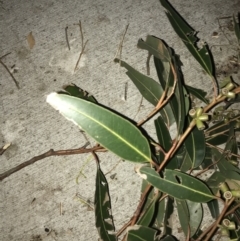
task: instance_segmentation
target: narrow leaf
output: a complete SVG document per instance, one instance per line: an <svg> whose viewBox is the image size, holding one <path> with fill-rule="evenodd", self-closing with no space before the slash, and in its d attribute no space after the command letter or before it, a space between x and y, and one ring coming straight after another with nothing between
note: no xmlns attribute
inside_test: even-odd
<svg viewBox="0 0 240 241"><path fill-rule="evenodd" d="M195 202L207 202L215 198L212 194L208 187L202 182L196 178L193 177L181 172L173 170L166 169L164 173L164 178L161 178L157 172L153 169L149 168L150 167L140 166L136 171L142 178L147 180L148 182L161 191L170 195L178 199L189 200Z"/></svg>
<svg viewBox="0 0 240 241"><path fill-rule="evenodd" d="M192 162L192 167L193 169L196 168L201 165L202 161L204 160L206 147L205 142L205 138L204 133L203 131L199 131L197 128L194 128L190 134L187 137L184 144L185 144L186 150L187 151Z"/></svg>
<svg viewBox="0 0 240 241"><path fill-rule="evenodd" d="M141 39L139 39L137 46L139 48L147 50L150 54L155 56L155 57L159 59L163 62L165 62L169 63L171 60L172 50L160 39L154 36L148 35L145 41ZM165 87L164 85L163 88Z"/></svg>
<svg viewBox="0 0 240 241"><path fill-rule="evenodd" d="M181 160L181 164L180 169L182 172L186 172L192 168L192 160L189 155L187 151L185 150L183 154L183 158L179 159Z"/></svg>
<svg viewBox="0 0 240 241"><path fill-rule="evenodd" d="M217 219L219 216L219 204L217 200L215 199L211 200L211 201L207 203L209 209L212 217L215 219Z"/></svg>
<svg viewBox="0 0 240 241"><path fill-rule="evenodd" d="M174 199L170 197L167 197L166 200L166 204L164 212L163 227L163 233L164 235L168 235L172 234L172 230L174 225L174 218L176 217L173 217L174 207Z"/></svg>
<svg viewBox="0 0 240 241"><path fill-rule="evenodd" d="M193 237L191 236L195 235L199 228L203 218L203 211L202 204L200 203L192 202L187 200L186 202L188 209L190 217L189 223L190 227L190 232L191 232L190 236Z"/></svg>
<svg viewBox="0 0 240 241"><path fill-rule="evenodd" d="M153 79L141 73L133 68L125 62L121 60L121 63L119 59L115 59L115 62L120 62L121 66L126 68L127 72L126 73L138 89L142 96L149 102L153 105L156 106L158 103L163 93L163 91L162 86ZM161 115L163 116L164 120L169 126L173 124L174 120L174 118L169 105L167 104L165 107L160 110Z"/></svg>
<svg viewBox="0 0 240 241"><path fill-rule="evenodd" d="M171 24L175 31L182 40L190 52L195 58L206 72L211 76L213 76L213 67L212 60L210 56L210 53L206 45L204 45L199 49L196 45L197 40L198 42L198 38L195 36L196 34L195 30L186 23L185 21L177 12L171 5L167 0L160 0L161 3L163 7L167 10L166 14Z"/></svg>
<svg viewBox="0 0 240 241"><path fill-rule="evenodd" d="M156 194L150 203L144 211L143 215L139 220L137 223L139 225L145 226L149 226L153 219L155 212L156 208L156 204L161 196L161 195L160 191L158 194Z"/></svg>
<svg viewBox="0 0 240 241"><path fill-rule="evenodd" d="M66 94L77 97L83 99L90 101L94 103L97 103L96 99L86 91L83 90L76 85L74 84L70 84L72 85L67 85L63 87L64 91L65 92L61 91L57 93L62 94Z"/></svg>
<svg viewBox="0 0 240 241"><path fill-rule="evenodd" d="M114 233L115 230L111 213L111 206L109 194L108 184L106 179L100 168L99 164L97 170L96 182L95 201L94 200L95 210L96 226L101 240L108 241L116 241L117 239L115 234Z"/></svg>
<svg viewBox="0 0 240 241"><path fill-rule="evenodd" d="M160 99L163 93L163 90L161 86L153 79L145 75L144 75L133 68L125 62L121 60L121 63L119 59L115 59L116 62L120 62L121 66L126 68L128 70L126 73L136 86L144 98L148 101L155 106L156 106Z"/></svg>
<svg viewBox="0 0 240 241"><path fill-rule="evenodd" d="M188 85L185 85L186 88L189 93L200 100L207 104L210 102L208 101L210 100L206 99L207 92L206 92L201 89L196 88Z"/></svg>
<svg viewBox="0 0 240 241"><path fill-rule="evenodd" d="M187 235L188 237L189 229L189 225L190 217L187 204L185 200L182 200L178 199L177 201L176 199L177 210L179 219L181 226L182 229L186 237Z"/></svg>
<svg viewBox="0 0 240 241"><path fill-rule="evenodd" d="M161 146L165 151L166 152L168 152L172 146L172 141L169 130L168 129L161 116L159 116L154 122L158 139L159 143ZM178 164L176 160L177 159L173 157L167 164L167 168L170 169L174 169L178 168ZM160 160L162 161L164 157L163 153L161 151L160 153Z"/></svg>
<svg viewBox="0 0 240 241"><path fill-rule="evenodd" d="M156 237L156 235L157 231L151 228L139 225L135 225L127 228L127 241L155 241Z"/></svg>
<svg viewBox="0 0 240 241"><path fill-rule="evenodd" d="M209 178L206 182L208 186L211 190L214 195L218 195L217 194L219 190L219 184L223 182L225 182L226 178L220 173L221 172L215 171Z"/></svg>
<svg viewBox="0 0 240 241"><path fill-rule="evenodd" d="M240 23L238 22L236 20L234 14L233 17L233 21L235 34L237 38L238 42L239 46L240 44ZM238 15L238 20L239 22L240 17L239 19L239 13Z"/></svg>
<svg viewBox="0 0 240 241"><path fill-rule="evenodd" d="M102 107L88 101L74 97L62 94L52 93L47 97L47 102L60 112L63 116L77 125L89 134L93 138L104 147L124 159L134 162L147 162L151 160L150 148L147 140L137 128L130 122L118 115Z"/></svg>

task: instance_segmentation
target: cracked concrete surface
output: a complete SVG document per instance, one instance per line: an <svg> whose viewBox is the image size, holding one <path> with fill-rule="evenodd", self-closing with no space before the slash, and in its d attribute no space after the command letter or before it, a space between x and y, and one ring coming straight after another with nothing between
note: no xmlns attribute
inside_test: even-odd
<svg viewBox="0 0 240 241"><path fill-rule="evenodd" d="M122 59L146 74L145 64L147 53L136 48L137 41L149 34L162 38L181 56L186 83L207 89L211 88L209 79L203 74L199 65L194 61L172 29L158 0L143 1L139 0L113 0L90 1L80 0L63 1L45 0L34 1L20 0L1 0L0 5L0 56L11 53L2 60L13 73L20 86L19 91L6 70L0 64L0 144L12 143L11 147L0 157L0 173L52 148L56 150L81 147L86 141L78 128L66 120L45 102L46 96L51 92L60 90L63 85L74 83L95 96L98 101L138 121L152 109L144 100L140 113L136 116L141 96L125 74L125 70L114 64L113 60L126 25L130 23L124 42ZM27 167L5 179L0 184L0 240L7 241L96 240L98 236L94 224L94 212L77 199L76 194L93 201L96 167L91 155L83 155L47 158ZM221 0L193 0L183 1L171 0L173 5L191 25L199 32L198 36L212 47L213 53L218 67L224 65L232 55L236 54L236 50L219 30L217 18L229 16L240 11L240 0L227 1ZM140 179L134 172L134 164L120 161L117 157L108 153L100 156L102 169L105 174L119 162L118 166L108 175L113 212L116 228L120 228L132 215L139 198ZM89 40L77 71L73 71L82 46L78 24L81 19L85 40ZM26 39L31 31L35 39L35 46L30 50ZM68 33L71 50L68 50L65 38L65 29L68 25ZM88 162L83 171L85 177L80 175L77 184L76 179L86 160ZM128 82L127 101L123 100L125 82ZM144 126L154 136L154 131L149 123ZM229 38L234 42L233 32L226 29ZM218 32L219 38L212 38L213 32ZM109 177L117 172L114 178ZM215 45L226 45L221 47Z"/></svg>

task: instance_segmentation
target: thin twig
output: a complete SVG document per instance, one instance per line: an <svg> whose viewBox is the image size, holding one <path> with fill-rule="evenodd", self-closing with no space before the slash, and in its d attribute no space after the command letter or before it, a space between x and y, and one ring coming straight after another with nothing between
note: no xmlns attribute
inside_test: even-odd
<svg viewBox="0 0 240 241"><path fill-rule="evenodd" d="M120 67L121 65L121 58L122 54L123 42L127 32L129 25L130 24L127 24L123 35L122 38L122 39L119 44L117 51L114 58L115 59L118 55L119 53L119 61L120 59L119 63Z"/></svg>
<svg viewBox="0 0 240 241"><path fill-rule="evenodd" d="M9 54L10 53L6 54L0 58L0 62L7 71L13 80L17 88L20 89L20 87L18 82L8 68L3 62L1 59L7 55Z"/></svg>
<svg viewBox="0 0 240 241"><path fill-rule="evenodd" d="M70 50L70 46L68 38L68 26L66 26L65 29L65 36L67 44L68 49Z"/></svg>
<svg viewBox="0 0 240 241"><path fill-rule="evenodd" d="M17 166L1 174L0 175L0 181L1 181L12 174L34 163L47 157L54 156L59 156L72 155L85 153L89 153L97 151L103 152L107 150L100 146L96 146L92 148L86 149L85 144L83 147L75 149L61 150L55 151L52 149L38 156L36 156L25 162L20 164Z"/></svg>
<svg viewBox="0 0 240 241"><path fill-rule="evenodd" d="M88 39L84 44L84 38L82 28L81 22L79 19L79 23L76 25L79 25L81 37L81 44L82 48L81 46L81 51L75 67L74 69L74 73L76 71L81 58L84 52L86 45L88 41Z"/></svg>

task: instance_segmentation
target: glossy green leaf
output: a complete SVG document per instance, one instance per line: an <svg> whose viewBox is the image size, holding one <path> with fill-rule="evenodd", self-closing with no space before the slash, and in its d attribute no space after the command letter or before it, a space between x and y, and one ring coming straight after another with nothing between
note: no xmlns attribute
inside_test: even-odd
<svg viewBox="0 0 240 241"><path fill-rule="evenodd" d="M188 92L184 91L184 87L182 84L181 73L176 69L180 69L179 68L178 64L177 66L178 60L176 56L172 56L172 60L173 64L175 67L178 78L174 93L172 97L169 102L171 106L173 114L175 118L178 127L178 131L180 134L182 130L184 125L187 108L189 108L189 103L188 96L183 94ZM173 75L172 70L169 63L162 62L162 61L155 57L154 58L155 66L156 68L159 80L164 89L167 85L167 87L172 87L174 83L174 79Z"/></svg>
<svg viewBox="0 0 240 241"><path fill-rule="evenodd" d="M181 172L173 170L166 169L164 173L164 178L161 178L157 172L153 169L145 166L142 166L137 169L137 173L144 179L145 179L152 185L157 188L161 191L170 195L178 199L190 200L194 202L207 202L215 198L212 194L208 187L202 182L196 178Z"/></svg>
<svg viewBox="0 0 240 241"><path fill-rule="evenodd" d="M196 168L201 165L202 161L204 160L206 147L205 143L205 139L204 132L199 130L196 128L194 128L187 137L184 144L187 152L188 152L190 158L192 163L192 167L193 169Z"/></svg>
<svg viewBox="0 0 240 241"><path fill-rule="evenodd" d="M234 15L233 16L233 22L235 34L237 38L238 42L239 46L240 44L240 23L236 21L236 19ZM238 21L240 19L238 16ZM239 17L239 14L238 15Z"/></svg>
<svg viewBox="0 0 240 241"><path fill-rule="evenodd" d="M202 222L203 214L202 204L200 203L193 202L186 200L188 201L182 200L176 200L178 215L182 230L187 238L189 232L190 230L190 237L192 237L197 231L198 230L201 223Z"/></svg>
<svg viewBox="0 0 240 241"><path fill-rule="evenodd" d="M186 46L190 52L199 63L206 72L211 76L213 76L213 65L209 50L205 44L199 49L196 45L198 38L195 36L196 34L195 30L187 24L184 20L175 10L167 0L160 0L160 1L162 5L166 10L166 14L171 24L175 31L181 39Z"/></svg>
<svg viewBox="0 0 240 241"><path fill-rule="evenodd" d="M94 200L95 211L96 227L98 231L101 240L108 241L117 241L117 237L114 233L115 230L111 213L111 206L109 194L108 184L106 179L100 168L99 164L97 170L96 182L95 201Z"/></svg>
<svg viewBox="0 0 240 241"><path fill-rule="evenodd" d="M179 70L181 65L181 63L178 56L174 55L173 51L160 39L153 36L148 35L145 42L141 39L139 40L138 45L139 48L148 50L150 54L154 55L154 59L155 65L159 79L163 89L170 88L174 85L174 78L172 70L170 66L170 62L173 65L177 76L177 82L174 94L169 102L171 106L174 117L175 117L178 128L179 135L183 129L185 119L184 118L186 114L186 106L182 103L188 103L188 97L184 98L184 92L182 82L182 78L181 74Z"/></svg>
<svg viewBox="0 0 240 241"><path fill-rule="evenodd" d="M208 101L210 100L206 99L207 92L206 92L201 89L196 88L188 85L185 85L186 88L189 93L200 100L207 104L210 102Z"/></svg>
<svg viewBox="0 0 240 241"><path fill-rule="evenodd" d="M188 209L190 217L189 223L190 227L191 235L190 233L191 238L198 230L202 222L203 216L203 211L202 204L200 203L193 202L186 200L186 202Z"/></svg>
<svg viewBox="0 0 240 241"><path fill-rule="evenodd" d="M190 228L189 224L190 220L190 217L187 204L185 200L182 200L178 199L177 201L176 199L176 204L178 216L181 226L182 229L186 237L187 235L188 237L188 235Z"/></svg>
<svg viewBox="0 0 240 241"><path fill-rule="evenodd" d="M219 204L217 200L215 199L212 200L207 203L207 205L210 211L211 215L214 219L217 219L219 216Z"/></svg>
<svg viewBox="0 0 240 241"><path fill-rule="evenodd" d="M156 106L160 99L163 93L163 90L161 86L153 79L141 73L133 68L125 62L121 60L121 63L119 59L115 59L116 62L120 62L120 64L121 66L126 68L127 70L127 72L126 73L136 86L144 98L148 101L153 105Z"/></svg>
<svg viewBox="0 0 240 241"><path fill-rule="evenodd" d="M127 241L155 241L156 237L156 235L157 231L151 228L144 226L139 225L135 225L127 228Z"/></svg>
<svg viewBox="0 0 240 241"><path fill-rule="evenodd" d="M163 93L163 91L162 86L153 79L141 73L133 68L125 62L121 60L121 63L119 59L115 59L115 62L120 62L121 66L126 68L127 72L126 73L138 89L143 97L153 105L156 106L158 103ZM164 120L169 126L173 124L174 120L174 118L169 105L167 104L165 107L160 110L161 115L163 116Z"/></svg>
<svg viewBox="0 0 240 241"><path fill-rule="evenodd" d="M155 212L156 204L156 203L161 195L161 193L160 192L156 193L156 189L155 191L152 187L147 196L147 198L142 209L142 211L143 215L141 216L136 224L138 225L147 226L151 223ZM142 181L141 194L144 192L148 185L149 185L147 181L143 179Z"/></svg>
<svg viewBox="0 0 240 241"><path fill-rule="evenodd" d="M94 103L97 103L96 99L86 91L83 90L76 85L74 84L70 84L72 85L67 85L63 87L64 91L65 92L61 91L57 93L62 94L66 94L77 97L83 99L90 101Z"/></svg>
<svg viewBox="0 0 240 241"><path fill-rule="evenodd" d="M155 56L155 57L159 59L163 62L169 63L171 61L172 51L162 40L154 36L148 35L145 41L141 39L139 39L137 46L138 48L147 50L150 54ZM163 76L166 78L164 80L166 81L167 80L167 76ZM165 86L162 87L165 88Z"/></svg>
<svg viewBox="0 0 240 241"><path fill-rule="evenodd" d="M52 93L47 97L47 102L60 112L63 116L77 125L89 134L93 138L104 147L124 159L134 162L147 162L151 160L150 148L147 139L142 134L137 127L125 119L118 115L102 107L88 101L67 95Z"/></svg>
<svg viewBox="0 0 240 241"><path fill-rule="evenodd" d="M171 197L167 197L166 199L166 203L164 212L163 227L163 235L168 235L172 234L173 226L173 219L176 218L172 216L174 216L174 199Z"/></svg>
<svg viewBox="0 0 240 241"><path fill-rule="evenodd" d="M160 191L159 193L155 195L150 203L145 209L143 212L142 218L141 216L137 223L139 225L145 226L149 226L153 219L156 209L156 204L161 196L161 195Z"/></svg>
<svg viewBox="0 0 240 241"><path fill-rule="evenodd" d="M180 170L183 172L186 172L192 168L192 161L187 151L185 150L183 154L183 158L181 160Z"/></svg>
<svg viewBox="0 0 240 241"><path fill-rule="evenodd" d="M167 206L165 210L165 199L162 200L160 202L160 200L156 203L156 207L155 212L156 210L156 215L155 219L153 223L153 228L155 228L159 229L164 226L164 220L165 214L166 216L168 211Z"/></svg>

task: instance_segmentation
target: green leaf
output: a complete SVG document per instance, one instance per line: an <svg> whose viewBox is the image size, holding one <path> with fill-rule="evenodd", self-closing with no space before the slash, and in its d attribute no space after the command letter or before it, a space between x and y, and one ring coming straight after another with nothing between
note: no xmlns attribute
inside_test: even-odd
<svg viewBox="0 0 240 241"><path fill-rule="evenodd" d="M142 134L137 127L125 119L118 115L102 107L88 101L67 95L52 93L47 97L47 102L60 112L63 116L77 125L89 134L93 138L104 147L124 159L134 162L147 162L151 160L150 148L147 139Z"/></svg>
<svg viewBox="0 0 240 241"><path fill-rule="evenodd" d="M73 96L90 101L94 103L97 103L96 99L86 91L83 90L76 85L74 84L70 84L72 85L67 85L63 87L64 91L60 91L57 93L62 94L67 94Z"/></svg>
<svg viewBox="0 0 240 241"><path fill-rule="evenodd" d="M206 147L205 143L205 139L204 132L202 131L200 131L196 128L194 128L187 137L184 144L191 160L193 169L196 168L201 165L202 161L204 160Z"/></svg>
<svg viewBox="0 0 240 241"><path fill-rule="evenodd" d="M181 165L180 169L182 172L186 172L192 168L192 161L187 151L185 150L183 154L183 158L181 160Z"/></svg>
<svg viewBox="0 0 240 241"><path fill-rule="evenodd" d="M240 44L240 24L238 23L237 22L234 15L233 16L233 22L235 34L237 38L238 42L239 46ZM239 14L237 15L239 16ZM238 18L239 21L239 17Z"/></svg>
<svg viewBox="0 0 240 241"><path fill-rule="evenodd" d="M166 169L164 173L164 178L161 178L155 170L145 166L140 166L136 171L142 178L147 180L150 184L157 188L161 191L170 195L178 199L186 199L195 202L207 202L215 198L211 193L208 187L204 183L197 179L184 173L178 171Z"/></svg>
<svg viewBox="0 0 240 241"><path fill-rule="evenodd" d="M173 65L177 76L177 82L174 94L169 102L171 106L174 117L175 117L178 128L178 134L180 134L183 128L185 119L184 118L186 114L186 106L188 105L183 105L183 103L188 103L188 98L184 98L184 90L183 90L181 74L179 70L181 63L178 56L174 55L173 51L168 47L166 45L162 40L157 38L153 36L148 35L146 41L143 41L141 38L138 42L138 46L139 48L148 50L150 54L154 54L154 59L155 65L159 79L163 89L169 88L173 87L174 83L174 76L172 71L171 64Z"/></svg>
<svg viewBox="0 0 240 241"><path fill-rule="evenodd" d="M234 166L229 162L225 159L225 155L220 153L218 150L214 149L212 149L213 154L218 162L217 161L217 165L219 169L219 170L224 177L229 179L240 180L240 169Z"/></svg>
<svg viewBox="0 0 240 241"><path fill-rule="evenodd" d="M209 103L209 100L205 98L207 94L207 92L206 92L201 89L196 88L188 85L185 85L185 87L189 93L197 98L207 104Z"/></svg>
<svg viewBox="0 0 240 241"><path fill-rule="evenodd" d="M159 59L163 62L169 63L171 60L172 50L160 39L154 36L148 35L146 39L146 41L139 39L137 46L138 48L147 50L150 54L155 56L155 57ZM167 79L168 78L164 78L165 82ZM162 87L165 88L165 86ZM168 76L163 76L166 77Z"/></svg>
<svg viewBox="0 0 240 241"><path fill-rule="evenodd" d="M220 121L222 122L217 123L206 130L205 134L206 136L206 142L207 142L212 145L220 145L226 143L228 139L229 135L229 127L230 129L229 123L224 123L224 121Z"/></svg>
<svg viewBox="0 0 240 241"><path fill-rule="evenodd" d="M168 129L161 116L159 116L154 122L158 139L159 143L161 146L165 151L166 152L168 152L172 146L172 140ZM167 168L170 169L174 169L178 168L178 163L176 158L174 156L166 165ZM161 151L160 153L160 160L162 161L164 157L163 153Z"/></svg>
<svg viewBox="0 0 240 241"><path fill-rule="evenodd" d="M207 203L207 204L210 211L211 215L214 219L217 219L219 216L219 204L217 200L215 199L212 200Z"/></svg>
<svg viewBox="0 0 240 241"><path fill-rule="evenodd" d="M174 116L178 127L178 133L181 133L184 125L187 108L189 108L189 100L187 95L183 95L188 92L184 91L184 87L182 83L182 78L181 74L179 70L180 66L180 61L177 56L172 54L172 58L171 60L175 69L177 77L177 83L175 89L174 94L170 100L169 100L172 110ZM163 62L159 59L155 57L154 56L154 61L158 76L159 80L161 84L164 89L167 87L173 87L174 83L174 76L172 70L170 66L170 61L169 63Z"/></svg>
<svg viewBox="0 0 240 241"><path fill-rule="evenodd" d="M128 70L126 73L136 86L144 98L148 101L153 105L156 106L158 103L163 93L163 90L161 86L153 79L145 75L144 75L133 68L125 62L121 60L121 62L119 59L115 59L115 62L120 62L120 65Z"/></svg>
<svg viewBox="0 0 240 241"><path fill-rule="evenodd" d="M202 204L194 202L181 200L176 200L178 214L180 223L184 233L187 238L190 229L190 237L192 237L197 231L198 230L201 223L202 222L203 214Z"/></svg>
<svg viewBox="0 0 240 241"><path fill-rule="evenodd" d="M156 237L156 235L157 231L151 228L139 225L135 225L127 228L127 241L155 241Z"/></svg>
<svg viewBox="0 0 240 241"><path fill-rule="evenodd" d="M190 52L199 63L206 72L211 76L213 76L213 65L212 60L210 54L206 45L204 45L199 49L196 45L197 40L198 42L198 38L195 36L196 34L195 30L186 23L185 21L177 12L171 5L167 0L160 0L161 3L163 7L167 10L166 14L173 28L178 35L186 46Z"/></svg>
<svg viewBox="0 0 240 241"><path fill-rule="evenodd" d="M165 199L160 200L162 201L159 200L156 204L156 217L153 223L154 224L153 227L154 228L160 229L163 226L164 222L164 216L167 215L168 211L168 210L167 206L165 210Z"/></svg>
<svg viewBox="0 0 240 241"><path fill-rule="evenodd" d="M176 200L176 203L178 215L181 226L182 229L186 237L187 236L188 236L190 226L189 225L190 217L187 204L185 200L178 200L180 199Z"/></svg>
<svg viewBox="0 0 240 241"><path fill-rule="evenodd" d="M174 199L170 197L167 197L166 200L166 204L164 212L163 227L164 231L163 229L163 235L167 235L172 234L172 228L173 230L172 223L173 225L172 219L173 221L174 204Z"/></svg>
<svg viewBox="0 0 240 241"><path fill-rule="evenodd" d="M198 230L202 221L203 217L203 211L202 204L200 203L192 202L187 200L186 202L188 209L190 217L189 223L190 225L191 235L190 233L191 238Z"/></svg>
<svg viewBox="0 0 240 241"><path fill-rule="evenodd" d="M108 241L117 241L117 237L114 233L115 230L111 213L111 206L109 194L108 184L106 179L100 168L99 164L97 170L96 182L95 201L94 200L95 210L96 226L101 240Z"/></svg>
<svg viewBox="0 0 240 241"><path fill-rule="evenodd" d="M126 68L127 70L126 74L128 75L128 76L133 82L140 92L143 97L153 105L156 106L158 103L163 93L163 91L162 86L153 79L141 73L133 68L125 62L121 60L121 62L119 59L115 59L115 62L120 62L121 66ZM163 116L164 120L169 126L173 124L174 122L174 118L169 105L166 105L165 107L160 110L161 115Z"/></svg>
<svg viewBox="0 0 240 241"><path fill-rule="evenodd" d="M137 223L138 225L147 226L152 222L153 217L155 213L156 206L156 202L157 202L161 195L161 194L158 190L158 193L156 193L156 189L155 191L152 187L147 196L147 198L143 207L142 210L143 215L140 218ZM141 194L142 193L143 193L147 187L149 185L147 181L143 179L142 182Z"/></svg>
<svg viewBox="0 0 240 241"><path fill-rule="evenodd" d="M139 225L145 226L149 226L153 219L155 212L156 208L156 204L161 196L161 195L160 191L158 194L156 194L150 203L145 209L142 217L141 217L137 223Z"/></svg>

